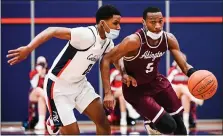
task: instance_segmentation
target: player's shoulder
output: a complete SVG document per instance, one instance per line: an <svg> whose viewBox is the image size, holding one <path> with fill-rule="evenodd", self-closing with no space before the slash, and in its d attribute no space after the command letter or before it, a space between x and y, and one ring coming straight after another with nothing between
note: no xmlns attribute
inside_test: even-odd
<svg viewBox="0 0 223 136"><path fill-rule="evenodd" d="M85 46L89 45L89 46L95 43L96 39L96 36L93 30L88 27L75 27L77 28L72 28L71 31L71 45L79 46L80 44ZM83 48L85 48L84 46Z"/></svg>
<svg viewBox="0 0 223 136"><path fill-rule="evenodd" d="M72 28L71 32L72 31L74 33L78 34L80 37L85 38L93 38L95 35L95 31L94 33L93 27L88 26L86 27L80 27Z"/></svg>
<svg viewBox="0 0 223 136"><path fill-rule="evenodd" d="M128 44L140 44L140 40L139 36L135 33L132 34L125 37L124 42Z"/></svg>
<svg viewBox="0 0 223 136"><path fill-rule="evenodd" d="M137 29L135 33L142 33L143 29L141 28L139 29Z"/></svg>
<svg viewBox="0 0 223 136"><path fill-rule="evenodd" d="M173 40L177 40L174 34L169 32L164 31L164 33L166 33L168 39Z"/></svg>
<svg viewBox="0 0 223 136"><path fill-rule="evenodd" d="M81 26L79 27L71 28L72 30L78 32L82 32L87 33L85 32L90 32L88 27L85 27Z"/></svg>
<svg viewBox="0 0 223 136"><path fill-rule="evenodd" d="M179 44L177 39L174 35L174 34L167 32L166 31L167 36L167 40L169 48L170 49L174 49L178 48Z"/></svg>

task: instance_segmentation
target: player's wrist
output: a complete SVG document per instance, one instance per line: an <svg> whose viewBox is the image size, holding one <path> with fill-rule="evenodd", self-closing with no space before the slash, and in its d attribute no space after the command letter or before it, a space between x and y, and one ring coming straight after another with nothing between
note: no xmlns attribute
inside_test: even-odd
<svg viewBox="0 0 223 136"><path fill-rule="evenodd" d="M112 94L112 91L110 90L106 90L104 93L104 95L111 94Z"/></svg>
<svg viewBox="0 0 223 136"><path fill-rule="evenodd" d="M26 46L27 49L30 54L32 52L32 48L30 46Z"/></svg>
<svg viewBox="0 0 223 136"><path fill-rule="evenodd" d="M187 76L190 77L193 73L197 71L195 68L190 68L187 72Z"/></svg>

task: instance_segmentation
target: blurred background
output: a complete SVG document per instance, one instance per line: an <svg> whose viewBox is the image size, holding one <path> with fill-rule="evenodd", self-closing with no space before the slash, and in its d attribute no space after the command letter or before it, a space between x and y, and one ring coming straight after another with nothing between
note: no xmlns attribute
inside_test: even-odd
<svg viewBox="0 0 223 136"><path fill-rule="evenodd" d="M169 22L165 25L164 29L174 34L178 40L182 50L187 56L189 63L198 69L205 69L211 71L217 78L219 84L217 92L212 98L204 102L203 106L197 108L197 115L198 119L215 119L222 120L223 111L222 96L222 54L222 1L172 1L168 2L162 1L148 1L144 0L136 1L118 1L106 0L102 1L88 0L84 1L68 0L61 1L57 0L44 1L40 0L31 2L27 0L20 1L12 0L2 0L1 5L1 78L1 122L22 122L28 115L28 94L30 86L29 77L29 73L34 66L35 61L38 56L45 56L48 62L49 68L57 55L64 46L68 42L54 38L45 43L41 46L28 58L23 62L14 66L8 66L6 56L8 50L16 48L23 45L27 45L33 37L48 27L53 26L69 27L72 28L82 26L95 25L94 17L97 9L102 5L107 4L111 4L117 7L120 11L122 15L120 36L114 40L115 44L119 43L124 37L134 32L141 27L142 13L145 8L149 6L159 7L166 18ZM102 89L99 74L99 68L97 63L88 75L88 79L92 84L97 92L101 94ZM163 57L159 67L161 73L165 75L168 68L172 64L172 59L168 54ZM86 116L82 115L75 111L77 119L81 121L86 121L90 120Z"/></svg>

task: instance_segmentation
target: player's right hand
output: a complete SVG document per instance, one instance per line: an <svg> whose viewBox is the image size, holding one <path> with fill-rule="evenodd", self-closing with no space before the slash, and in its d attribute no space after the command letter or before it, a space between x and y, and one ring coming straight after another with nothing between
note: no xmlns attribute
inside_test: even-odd
<svg viewBox="0 0 223 136"><path fill-rule="evenodd" d="M105 94L103 102L104 102L104 107L105 105L106 109L111 110L113 110L115 106L115 99L113 94L111 93L113 92L110 92Z"/></svg>
<svg viewBox="0 0 223 136"><path fill-rule="evenodd" d="M122 76L122 82L126 84L128 88L132 82L132 86L136 87L137 86L137 82L136 82L135 78L132 77L132 76L125 74Z"/></svg>
<svg viewBox="0 0 223 136"><path fill-rule="evenodd" d="M9 64L12 65L16 64L27 58L27 57L31 52L28 46L23 46L16 49L12 50L10 50L8 51L8 55L5 57L10 58L8 61Z"/></svg>

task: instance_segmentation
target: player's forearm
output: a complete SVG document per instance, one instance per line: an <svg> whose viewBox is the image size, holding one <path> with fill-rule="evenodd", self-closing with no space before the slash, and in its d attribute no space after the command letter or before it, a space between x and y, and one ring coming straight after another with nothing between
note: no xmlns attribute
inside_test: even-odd
<svg viewBox="0 0 223 136"><path fill-rule="evenodd" d="M28 45L28 46L30 50L31 51L32 51L38 47L40 45L52 38L54 33L54 29L49 27L49 28L46 29L37 35Z"/></svg>
<svg viewBox="0 0 223 136"><path fill-rule="evenodd" d="M187 63L187 67L185 71L184 70L185 76L186 74L189 78L194 72L198 71L194 68L192 67L194 66L192 66Z"/></svg>
<svg viewBox="0 0 223 136"><path fill-rule="evenodd" d="M110 64L111 64L109 60L104 57L103 57L100 64L100 68L102 81L104 90L104 94L111 93L110 78Z"/></svg>
<svg viewBox="0 0 223 136"><path fill-rule="evenodd" d="M192 75L196 70L192 67L194 66L192 66L186 62L183 68L181 68L184 74L188 76L189 78L191 74Z"/></svg>
<svg viewBox="0 0 223 136"><path fill-rule="evenodd" d="M122 76L127 73L126 72L124 65L123 58L122 58L117 61L113 62L113 64L116 68L117 69L119 70Z"/></svg>

